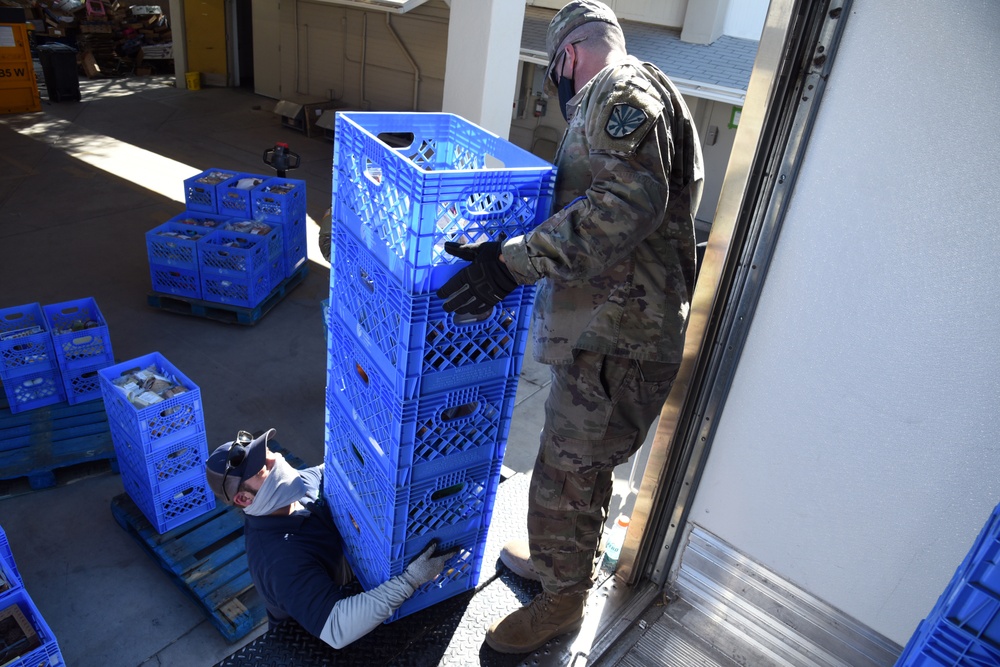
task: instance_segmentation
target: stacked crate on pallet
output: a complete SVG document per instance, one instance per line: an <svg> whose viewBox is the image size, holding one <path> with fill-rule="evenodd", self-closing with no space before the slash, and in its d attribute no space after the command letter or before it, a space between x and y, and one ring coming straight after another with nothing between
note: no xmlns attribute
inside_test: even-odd
<svg viewBox="0 0 1000 667"><path fill-rule="evenodd" d="M100 383L114 445L125 490L156 530L163 533L215 508L215 498L207 484L205 464L209 455L199 387L158 353L154 353L99 370Z"/></svg>
<svg viewBox="0 0 1000 667"><path fill-rule="evenodd" d="M1000 665L1000 504L995 509L947 587L928 616L921 622L896 663L896 667L928 667L968 665Z"/></svg>
<svg viewBox="0 0 1000 667"><path fill-rule="evenodd" d="M0 663L7 667L36 667L42 665L46 667L66 667L54 635L26 590L16 565L6 534L0 527L0 573L2 577L0 584L0 623L4 629L0 652Z"/></svg>
<svg viewBox="0 0 1000 667"><path fill-rule="evenodd" d="M528 331L534 288L522 286L482 316L459 316L445 311L435 291L466 264L444 252L445 241L472 243L507 238L526 233L549 215L555 178L553 166L452 114L337 113L334 167L333 252L328 320L328 367L325 496L347 546L347 554L362 585L369 589L398 574L434 539L443 550L458 549L440 577L417 592L390 619L394 620L474 587L478 581Z"/></svg>
<svg viewBox="0 0 1000 667"><path fill-rule="evenodd" d="M152 286L155 291L182 297L197 299L202 299L201 282L197 249L198 241L231 218L195 210L189 210L146 232L146 241Z"/></svg>
<svg viewBox="0 0 1000 667"><path fill-rule="evenodd" d="M264 181L251 192L252 219L280 226L283 242L284 277L290 277L306 258L307 243L306 228L306 185L304 181L277 177Z"/></svg>
<svg viewBox="0 0 1000 667"><path fill-rule="evenodd" d="M16 413L62 402L67 398L51 336L41 306L37 303L0 309L0 378L3 384L10 411Z"/></svg>
<svg viewBox="0 0 1000 667"><path fill-rule="evenodd" d="M219 169L210 169L184 181L186 211L146 233L151 280L155 292L185 299L212 302L240 308L255 308L280 287L304 263L306 256L306 203L305 182Z"/></svg>
<svg viewBox="0 0 1000 667"><path fill-rule="evenodd" d="M52 340L56 358L60 370L67 402L73 405L101 398L100 382L96 371L113 363L114 357L108 328L95 300L88 298L43 306L43 312Z"/></svg>

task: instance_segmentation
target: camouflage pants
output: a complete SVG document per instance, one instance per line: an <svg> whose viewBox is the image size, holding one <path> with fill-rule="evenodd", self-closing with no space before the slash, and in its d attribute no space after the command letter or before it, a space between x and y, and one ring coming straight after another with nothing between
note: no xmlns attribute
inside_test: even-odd
<svg viewBox="0 0 1000 667"><path fill-rule="evenodd" d="M659 413L677 374L680 364L640 361L577 350L572 364L551 366L552 384L545 406L545 421L530 485L528 515L528 532L532 561L546 592L567 595L582 595L591 588L594 569L594 560L608 512L615 466L628 460L644 441L650 426Z"/></svg>

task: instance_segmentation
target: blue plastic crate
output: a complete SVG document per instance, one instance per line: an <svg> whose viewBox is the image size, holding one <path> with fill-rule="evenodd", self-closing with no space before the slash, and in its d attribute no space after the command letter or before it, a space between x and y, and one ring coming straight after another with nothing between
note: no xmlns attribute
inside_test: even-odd
<svg viewBox="0 0 1000 667"><path fill-rule="evenodd" d="M269 260L270 264L263 270L251 275L241 275L237 274L223 275L207 270L202 270L200 283L203 300L249 308L253 308L263 301L282 280L284 273L284 262L282 258Z"/></svg>
<svg viewBox="0 0 1000 667"><path fill-rule="evenodd" d="M420 475L420 471L408 471L442 459L474 463L502 457L516 396L516 379L499 378L477 386L461 387L416 399L402 400L391 393L376 373L367 375L368 383L356 372L358 367L331 362L335 369L330 374L327 393L328 428L335 428L341 420L358 432L363 440L365 458L380 466L386 476L400 484L406 481L403 476Z"/></svg>
<svg viewBox="0 0 1000 667"><path fill-rule="evenodd" d="M6 609L15 604L24 621L28 623L35 632L40 645L32 650L10 661L3 663L5 667L65 667L66 664L62 656L55 636L26 590L22 588L5 594L0 600L0 609Z"/></svg>
<svg viewBox="0 0 1000 667"><path fill-rule="evenodd" d="M199 267L202 273L209 272L219 275L250 276L267 271L270 265L273 237L248 234L220 229L212 232L201 240L198 246Z"/></svg>
<svg viewBox="0 0 1000 667"><path fill-rule="evenodd" d="M64 371L114 362L114 356L108 326L95 300L89 297L87 298L43 306L43 312L52 338L54 351L60 368Z"/></svg>
<svg viewBox="0 0 1000 667"><path fill-rule="evenodd" d="M61 371L66 398L69 405L75 405L94 400L98 400L102 398L99 370L107 366L109 361L96 364Z"/></svg>
<svg viewBox="0 0 1000 667"><path fill-rule="evenodd" d="M1000 652L945 621L934 623L924 621L896 663L896 667L995 667L1000 664Z"/></svg>
<svg viewBox="0 0 1000 667"><path fill-rule="evenodd" d="M33 371L22 374L3 377L3 384L10 412L15 414L58 403L64 402L66 398L61 373L57 367L49 370Z"/></svg>
<svg viewBox="0 0 1000 667"><path fill-rule="evenodd" d="M230 216L198 211L187 210L169 219L167 222L176 223L189 227L193 227L208 230L220 228L236 218Z"/></svg>
<svg viewBox="0 0 1000 667"><path fill-rule="evenodd" d="M144 448L122 436L120 431L112 430L112 439L122 475L129 475L135 478L136 484L148 487L152 496L166 491L169 486L205 476L205 465L209 456L206 433L201 433L195 436L158 449L150 454L146 454Z"/></svg>
<svg viewBox="0 0 1000 667"><path fill-rule="evenodd" d="M6 535L2 528L0 528L0 567L2 567L6 578L12 590L23 586L23 582L18 570Z"/></svg>
<svg viewBox="0 0 1000 667"><path fill-rule="evenodd" d="M455 502L465 509L481 507L488 513L498 479L491 478L495 465L502 462L503 445L494 441L480 442L478 435L472 431L475 421L465 421L466 429L453 428L458 444L473 443L465 449L455 446L453 452L441 454L441 450L449 450L445 442L438 443L439 449L431 460L387 470L387 457L372 439L354 426L350 415L332 400L327 407L326 464L335 467L347 485L344 492L368 512L372 522L391 540L409 539L458 519L456 515L424 509L415 499L424 499L423 489L429 486L440 486L443 480L461 478L464 487ZM425 507L434 508L433 504L427 503Z"/></svg>
<svg viewBox="0 0 1000 667"><path fill-rule="evenodd" d="M1000 652L1000 596L995 591L985 590L972 582L961 587L953 599L953 603L946 616L947 620L977 639ZM1000 577L1000 567L990 563L994 579Z"/></svg>
<svg viewBox="0 0 1000 667"><path fill-rule="evenodd" d="M238 232L266 240L268 251L268 259L272 260L282 258L284 251L283 237L284 233L283 226L278 223L233 218L224 223L219 229L232 232ZM266 233L258 233L262 229L267 229Z"/></svg>
<svg viewBox="0 0 1000 667"><path fill-rule="evenodd" d="M1000 504L992 512L947 586L928 615L927 619L936 619L952 613L956 597L961 594L970 580L976 584L983 583L987 590L999 595L1000 585L994 577L1000 576L995 570L989 569L990 564L1000 562ZM994 573L990 577L989 572Z"/></svg>
<svg viewBox="0 0 1000 667"><path fill-rule="evenodd" d="M184 184L186 208L192 211L218 213L217 186L229 180L239 172L231 170L217 169L213 168L184 180Z"/></svg>
<svg viewBox="0 0 1000 667"><path fill-rule="evenodd" d="M337 230L338 261L331 268L336 275L330 297L337 314L356 338L361 341L383 373L396 378L397 386L404 386L418 378L423 391L434 391L476 382L485 377L519 375L529 331L535 288L531 286L517 288L484 316L466 316L445 312L444 301L433 293L416 295L408 291L355 240L342 230ZM453 267L445 267L446 272L453 273Z"/></svg>
<svg viewBox="0 0 1000 667"><path fill-rule="evenodd" d="M154 352L149 354L99 370L102 394L112 434L117 431L131 442L141 446L146 454L151 454L174 443L203 434L205 430L200 390L192 381L159 353ZM143 370L153 365L158 374L172 379L186 388L186 392L140 409L128 401L124 392L113 384L114 379L133 370Z"/></svg>
<svg viewBox="0 0 1000 667"><path fill-rule="evenodd" d="M162 534L212 510L215 506L215 496L208 486L204 471L199 475L183 475L172 483L165 483L158 492L154 492L150 485L142 482L137 474L122 474L122 482L126 492L157 532Z"/></svg>
<svg viewBox="0 0 1000 667"><path fill-rule="evenodd" d="M457 547L458 553L446 563L442 575L421 587L385 622L390 622L475 587L479 578L488 530L484 529L475 532L447 531L401 543L391 544L372 527L362 513L356 511L333 480L326 476L324 480L324 494L346 546L345 552L356 576L364 588L369 590L402 573L406 566L423 551L432 539L437 539L441 550L446 551Z"/></svg>
<svg viewBox="0 0 1000 667"><path fill-rule="evenodd" d="M52 341L41 306L37 303L0 309L0 377L5 379L10 376L57 368L58 363L52 345Z"/></svg>
<svg viewBox="0 0 1000 667"><path fill-rule="evenodd" d="M453 114L429 113L340 112L336 113L333 182L333 222L347 227L412 292L428 291L429 268L461 261L443 252L445 241L478 242L525 234L549 216L554 190L555 168L544 160ZM405 147L392 147L378 137L391 134L396 146L404 136Z"/></svg>
<svg viewBox="0 0 1000 667"><path fill-rule="evenodd" d="M211 232L212 228L192 225L169 221L158 226L146 233L146 244L148 261L150 265L156 265L176 267L197 271L199 265L197 247L199 240ZM181 234L183 237L173 236L168 234Z"/></svg>
<svg viewBox="0 0 1000 667"><path fill-rule="evenodd" d="M344 458L343 464L338 460L337 451L331 448L324 460L325 475L330 477L329 489L337 494L338 502L346 503L389 543L397 544L428 536L438 536L474 532L489 527L499 478L500 461L487 461L473 466L456 466L420 481L393 485L389 479L379 478L375 467L362 468L357 459Z"/></svg>
<svg viewBox="0 0 1000 667"><path fill-rule="evenodd" d="M270 222L289 223L299 220L304 220L306 212L306 181L276 177L269 179L253 190L251 194L253 218Z"/></svg>
<svg viewBox="0 0 1000 667"><path fill-rule="evenodd" d="M357 335L357 327L352 328L343 322L334 308L334 296L331 296L330 334L328 348L328 369L349 384L357 376L364 385L399 400L408 400L457 388L480 385L500 379L510 379L516 383L523 360L523 353L482 363L469 363L459 367L435 373L402 375L398 373L386 373L369 351L372 343ZM449 351L445 346L433 351L453 359L459 356L457 352L448 356ZM523 342L514 340L514 346L521 347Z"/></svg>
<svg viewBox="0 0 1000 667"><path fill-rule="evenodd" d="M445 564L445 568L438 578L422 586L396 610L385 622L389 623L475 588L479 580L484 556L487 530L475 535L463 536L443 544L445 548L459 548L459 553Z"/></svg>
<svg viewBox="0 0 1000 667"><path fill-rule="evenodd" d="M258 174L238 172L230 179L216 186L217 212L221 215L227 215L244 219L253 219L252 191L269 178ZM253 187L241 187L242 183L248 185L248 181L254 181Z"/></svg>
<svg viewBox="0 0 1000 667"><path fill-rule="evenodd" d="M291 275L307 260L308 238L307 240L305 215L291 222L281 223L274 223L282 226L283 244L283 254L285 262L284 271L286 277Z"/></svg>
<svg viewBox="0 0 1000 667"><path fill-rule="evenodd" d="M150 264L150 277L153 291L193 299L202 299L202 291L200 273L198 268L190 269L157 264Z"/></svg>

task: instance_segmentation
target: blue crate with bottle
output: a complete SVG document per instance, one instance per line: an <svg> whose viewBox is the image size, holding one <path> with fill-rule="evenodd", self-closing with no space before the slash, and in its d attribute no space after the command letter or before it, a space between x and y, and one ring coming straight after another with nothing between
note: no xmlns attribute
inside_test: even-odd
<svg viewBox="0 0 1000 667"><path fill-rule="evenodd" d="M219 229L204 237L198 245L199 265L202 299L222 303L252 308L259 304L284 279L284 265L281 255L280 227L272 227L267 234L259 235ZM278 255L274 255L274 248L278 247Z"/></svg>
<svg viewBox="0 0 1000 667"><path fill-rule="evenodd" d="M339 256L332 268L333 279L330 300L338 317L369 353L382 373L393 380L402 397L412 397L416 392L414 385L420 384L420 394L476 383L488 378L517 376L520 372L527 339L535 290L534 286L523 286L516 289L489 312L481 316L459 315L443 310L444 301L433 294L412 294L343 229L334 233ZM458 267L442 267L453 275Z"/></svg>
<svg viewBox="0 0 1000 667"><path fill-rule="evenodd" d="M325 463L334 479L340 480L344 497L366 514L370 521L389 542L397 542L419 536L430 530L453 527L456 522L488 522L499 477L495 463L502 461L510 420L496 424L497 414L483 416L482 412L494 412L490 406L474 401L453 407L429 411L415 428L421 434L396 451L388 451L354 420L358 417L333 399L328 399L326 417L327 433ZM439 494L437 503L428 502L429 494L446 487L457 489L454 498ZM407 460L407 464L393 468L386 464L398 457ZM424 426L437 432L433 438L423 433ZM486 433L476 432L479 425L485 425ZM455 512L457 506L463 513Z"/></svg>
<svg viewBox="0 0 1000 667"><path fill-rule="evenodd" d="M244 219L253 219L252 191L266 181L270 177L258 174L238 172L229 179L216 185L217 214Z"/></svg>
<svg viewBox="0 0 1000 667"><path fill-rule="evenodd" d="M128 361L99 369L102 396L113 438L120 437L141 448L145 454L152 454L178 442L206 433L199 387L157 351Z"/></svg>
<svg viewBox="0 0 1000 667"><path fill-rule="evenodd" d="M171 487L188 480L205 480L205 467L209 454L206 434L202 433L167 445L147 454L144 448L123 437L120 432L113 432L112 437L122 476L132 476L138 484L148 489L151 497L164 493Z"/></svg>
<svg viewBox="0 0 1000 667"><path fill-rule="evenodd" d="M197 271L199 265L197 249L198 241L225 222L232 219L213 215L211 220L193 216L188 211L158 226L146 233L147 256L150 266L168 266ZM209 225L195 224L195 222L201 223L210 222L215 224Z"/></svg>
<svg viewBox="0 0 1000 667"><path fill-rule="evenodd" d="M239 172L230 170L211 168L197 175L184 180L185 205L188 210L215 214L219 212L217 193L218 186L234 178Z"/></svg>
<svg viewBox="0 0 1000 667"><path fill-rule="evenodd" d="M369 590L402 573L406 566L423 551L432 540L437 540L441 551L457 550L457 554L447 561L441 576L419 588L386 622L390 622L474 588L479 580L488 529L470 530L468 522L463 521L450 528L438 529L406 541L391 543L377 528L370 524L365 512L352 503L352 498L345 493L346 486L331 473L333 466L328 466L324 479L324 496L345 543L345 552L353 571L364 588ZM447 487L437 490L441 494L450 494L452 490Z"/></svg>
<svg viewBox="0 0 1000 667"><path fill-rule="evenodd" d="M87 298L62 302L43 306L43 313L51 336L56 357L61 370L65 371L110 364L114 359L113 351L108 326L94 298Z"/></svg>
<svg viewBox="0 0 1000 667"><path fill-rule="evenodd" d="M432 274L432 268L463 263L445 252L444 242L472 243L512 237L526 233L549 216L554 190L555 168L547 162L456 115L443 113L341 112L336 113L333 182L333 225L343 225L375 255L412 293L433 291L444 276Z"/></svg>
<svg viewBox="0 0 1000 667"><path fill-rule="evenodd" d="M327 392L328 403L339 407L365 435L365 441L373 443L375 457L388 476L395 476L399 469L422 465L440 458L453 458L460 453L475 452L476 460L491 458L490 451L503 446L513 410L517 387L517 377L497 376L478 382L408 399L398 394L387 380L372 364L358 343L345 334L342 326L334 326L330 333ZM492 453L494 457L503 457L501 451Z"/></svg>
<svg viewBox="0 0 1000 667"><path fill-rule="evenodd" d="M28 373L35 373L58 369L58 362L52 344L52 338L47 325L42 308L37 302L28 304L0 309L0 380Z"/></svg>

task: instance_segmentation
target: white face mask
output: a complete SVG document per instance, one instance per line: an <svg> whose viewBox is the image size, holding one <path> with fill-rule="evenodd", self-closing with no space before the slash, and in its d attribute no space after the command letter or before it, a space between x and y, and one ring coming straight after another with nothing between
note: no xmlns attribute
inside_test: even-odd
<svg viewBox="0 0 1000 667"><path fill-rule="evenodd" d="M307 491L305 483L299 475L298 471L291 467L280 454L274 454L275 462L250 505L242 509L246 514L254 516L264 516L270 514L299 500L305 495Z"/></svg>

